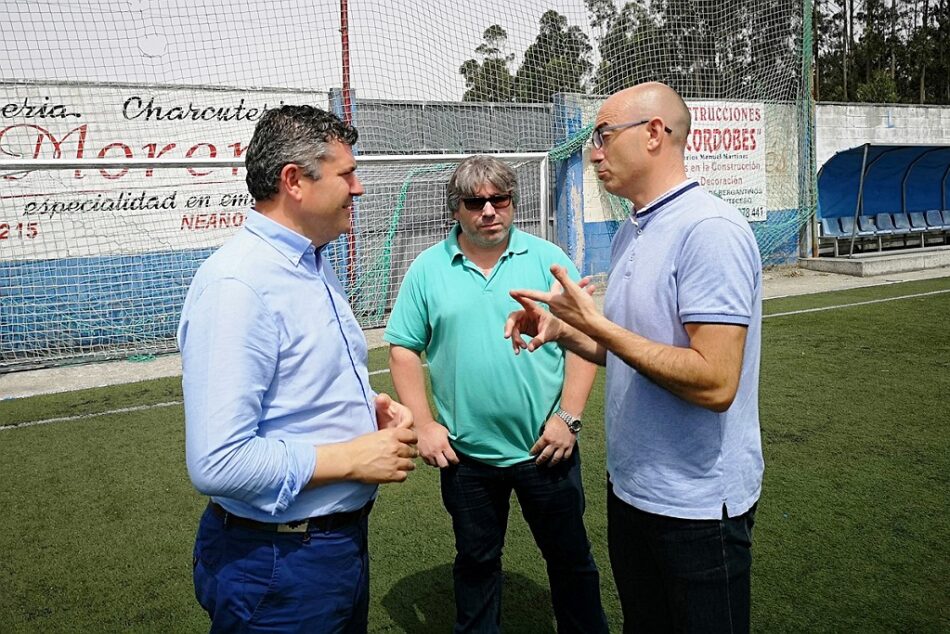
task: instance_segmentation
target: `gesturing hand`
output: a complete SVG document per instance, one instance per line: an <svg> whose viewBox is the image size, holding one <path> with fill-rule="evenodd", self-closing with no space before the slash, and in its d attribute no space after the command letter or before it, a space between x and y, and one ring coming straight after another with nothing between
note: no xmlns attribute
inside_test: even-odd
<svg viewBox="0 0 950 634"><path fill-rule="evenodd" d="M518 289L510 291L511 296L523 306L522 310L512 312L506 321L504 336L511 339L512 347L517 355L523 347L531 352L548 342L557 340L564 334L565 324L583 329L581 325L593 315L597 314L596 307L591 296L595 287L590 282L590 278L584 278L578 284L571 280L565 268L559 265L552 265L551 271L556 280L548 292L539 291L531 289ZM551 312L544 310L537 302L547 303ZM525 344L521 335L532 337L531 341Z"/></svg>

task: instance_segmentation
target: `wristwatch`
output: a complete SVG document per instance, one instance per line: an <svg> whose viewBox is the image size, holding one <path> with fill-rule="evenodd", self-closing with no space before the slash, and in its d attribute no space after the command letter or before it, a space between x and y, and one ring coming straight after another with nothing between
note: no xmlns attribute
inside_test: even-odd
<svg viewBox="0 0 950 634"><path fill-rule="evenodd" d="M576 434L582 429L582 420L579 418L574 416L558 406L555 414L564 421L568 428L572 433Z"/></svg>

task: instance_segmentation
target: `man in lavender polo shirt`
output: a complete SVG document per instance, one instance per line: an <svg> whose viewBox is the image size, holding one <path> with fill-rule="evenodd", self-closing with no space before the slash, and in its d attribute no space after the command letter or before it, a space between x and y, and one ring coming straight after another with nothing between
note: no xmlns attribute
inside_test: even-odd
<svg viewBox="0 0 950 634"><path fill-rule="evenodd" d="M608 539L612 566L623 609L626 631L744 632L749 630L752 526L763 475L758 408L761 314L761 262L754 236L742 214L686 178L684 155L691 114L680 96L664 84L647 83L621 91L605 101L597 117L591 159L607 191L632 200L634 211L614 239L603 315L599 314L590 295L558 266L551 267L564 292L511 291L524 308L510 315L505 331L517 353L553 341L607 368L605 412L608 444ZM549 304L550 313L539 307L538 301Z"/></svg>

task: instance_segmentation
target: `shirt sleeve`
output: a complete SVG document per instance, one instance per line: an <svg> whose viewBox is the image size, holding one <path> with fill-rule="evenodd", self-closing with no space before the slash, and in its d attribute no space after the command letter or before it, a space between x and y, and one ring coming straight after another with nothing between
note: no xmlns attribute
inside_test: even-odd
<svg viewBox="0 0 950 634"><path fill-rule="evenodd" d="M420 352L427 348L432 334L431 326L429 322L427 305L424 290L424 282L420 270L420 266L417 259L410 267L402 283L388 323L384 333L384 340L391 344L396 345Z"/></svg>
<svg viewBox="0 0 950 634"><path fill-rule="evenodd" d="M755 259L759 258L758 249L747 229L726 218L710 218L697 223L684 241L675 269L680 319L682 323L715 323L748 326L752 317L757 270Z"/></svg>
<svg viewBox="0 0 950 634"><path fill-rule="evenodd" d="M278 514L286 509L310 480L316 464L316 451L312 444L258 436L263 401L276 372L280 346L280 335L274 319L256 292L238 279L220 279L212 282L186 304L179 330L179 344L182 356L186 427L186 459L189 475L197 490L206 495L236 499L272 514Z"/></svg>

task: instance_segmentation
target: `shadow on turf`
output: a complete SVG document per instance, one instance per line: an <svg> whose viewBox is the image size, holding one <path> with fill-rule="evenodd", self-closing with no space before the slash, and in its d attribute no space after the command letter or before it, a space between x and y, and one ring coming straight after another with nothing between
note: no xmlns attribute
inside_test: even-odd
<svg viewBox="0 0 950 634"><path fill-rule="evenodd" d="M380 600L395 625L407 633L431 634L451 632L454 624L454 600L451 565L446 564L403 578ZM527 577L517 574L505 573L502 606L502 626L505 631L524 633L542 633L549 634L555 631L549 591Z"/></svg>

